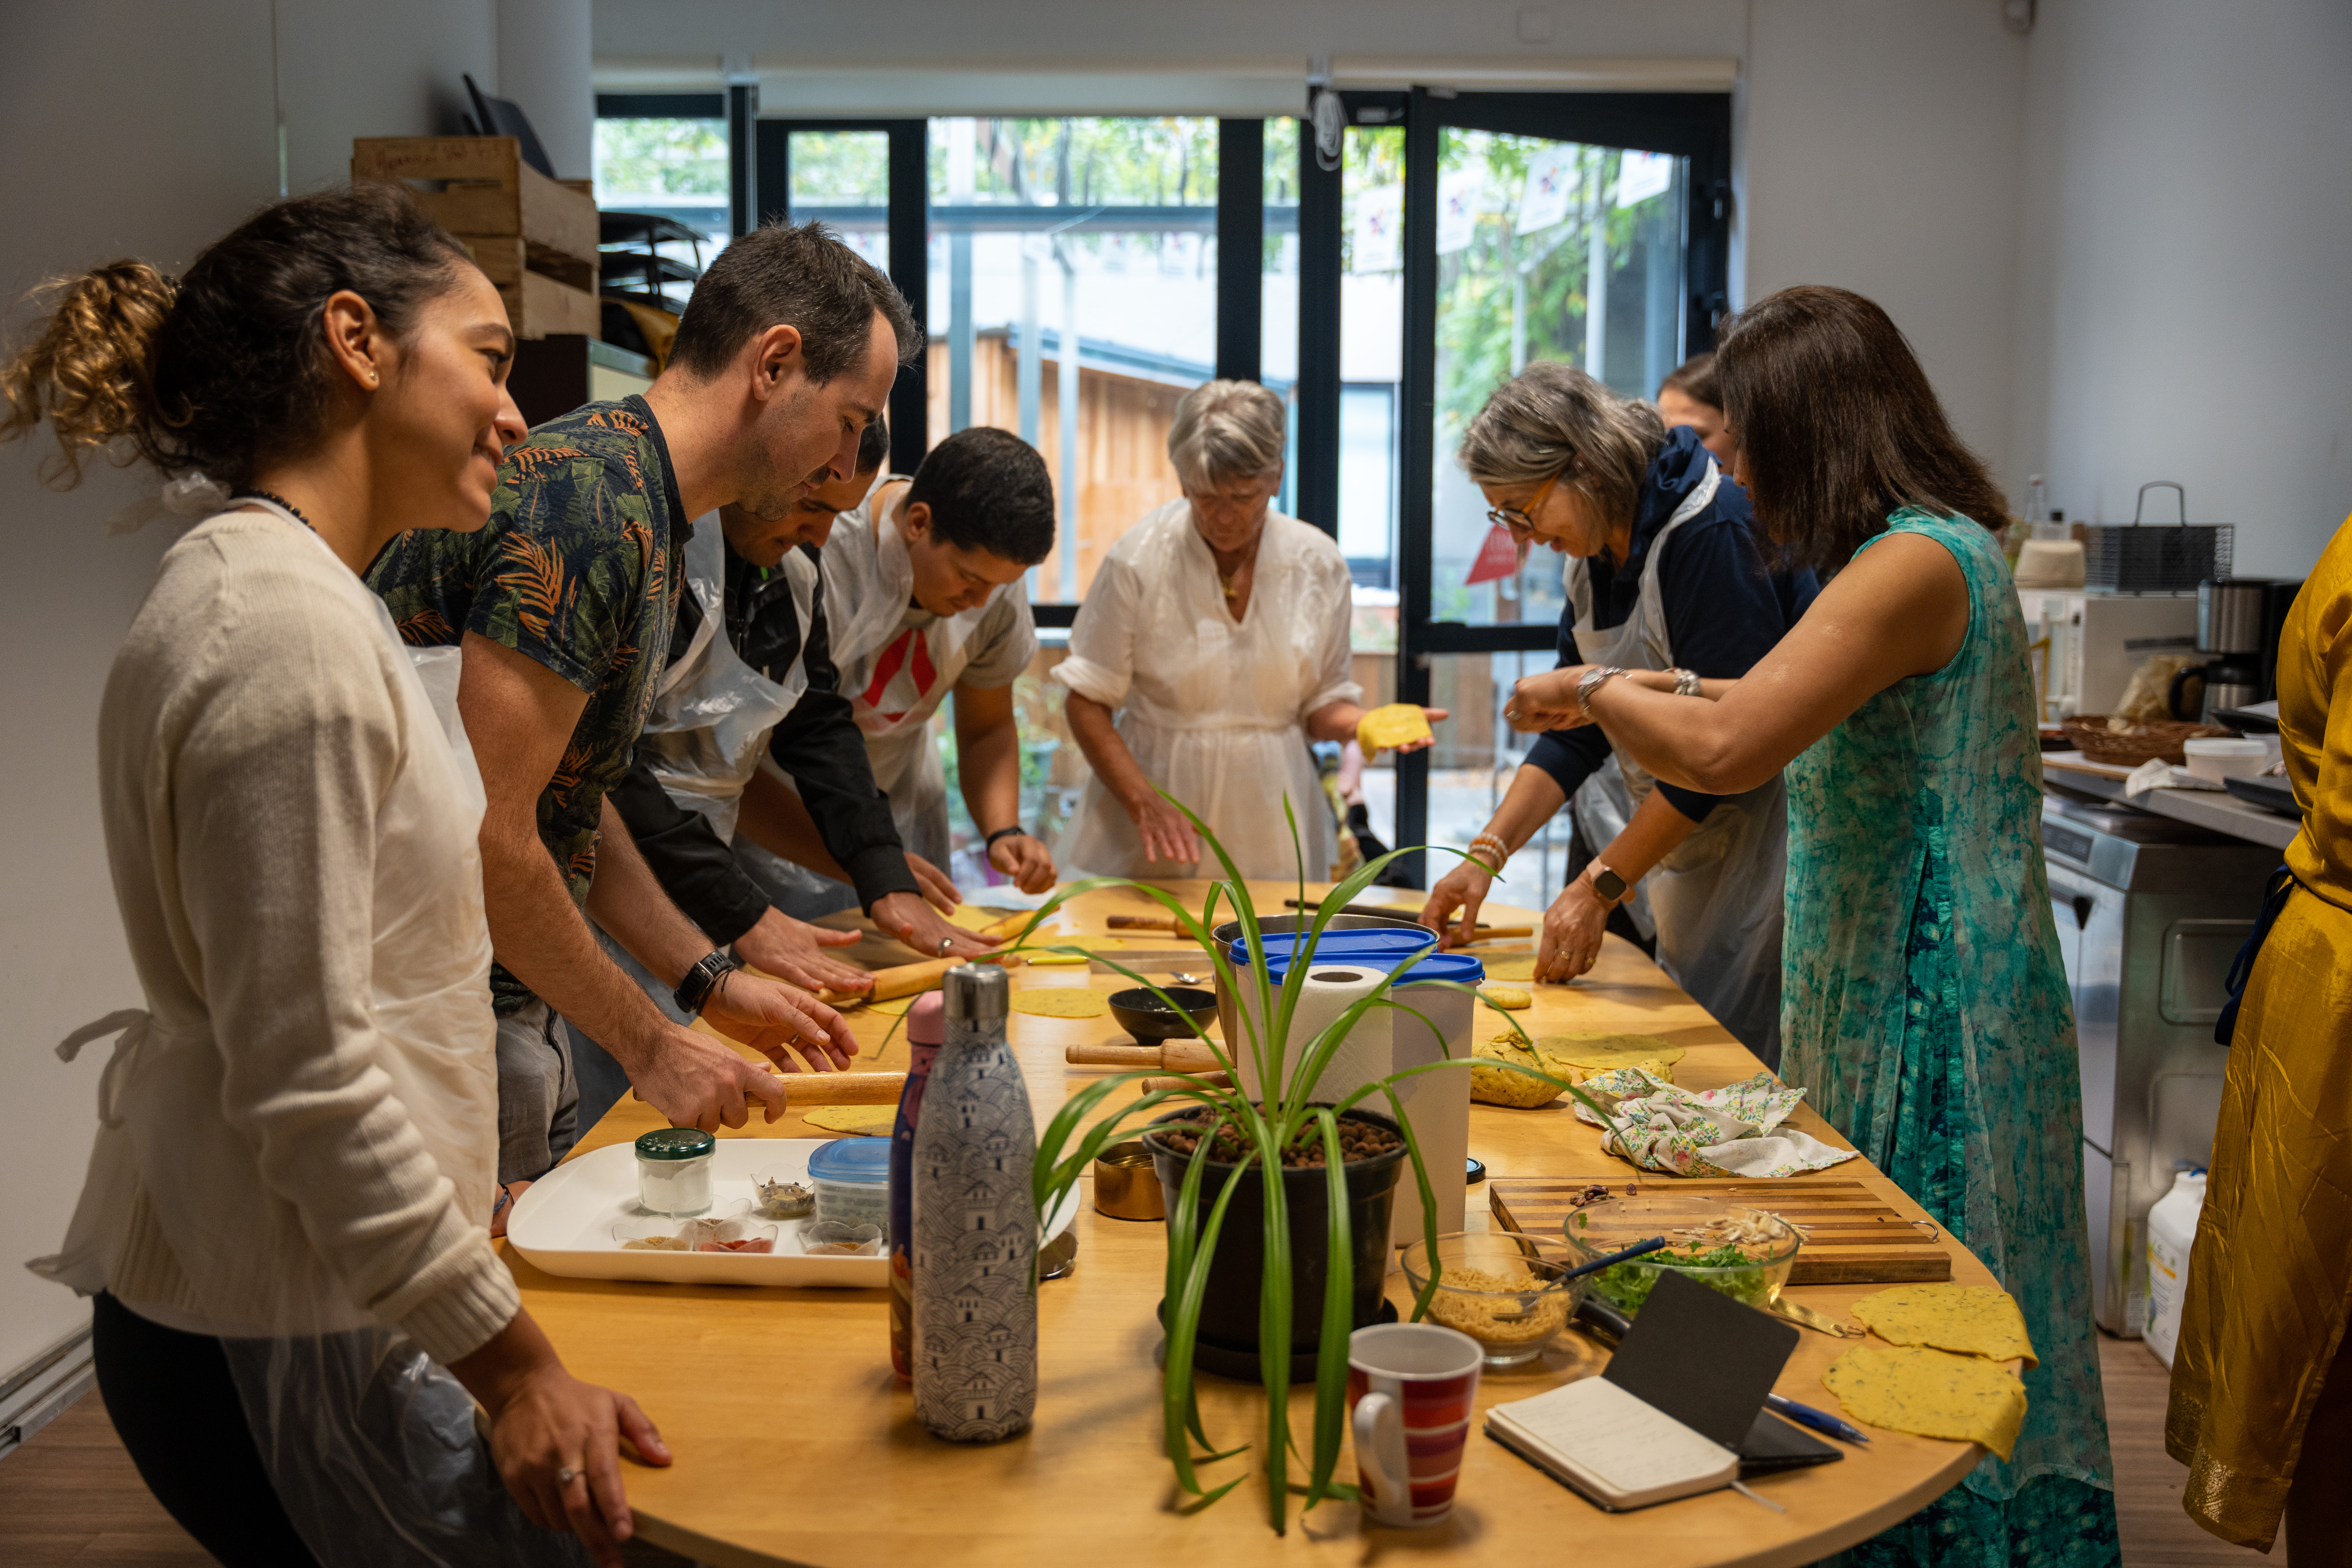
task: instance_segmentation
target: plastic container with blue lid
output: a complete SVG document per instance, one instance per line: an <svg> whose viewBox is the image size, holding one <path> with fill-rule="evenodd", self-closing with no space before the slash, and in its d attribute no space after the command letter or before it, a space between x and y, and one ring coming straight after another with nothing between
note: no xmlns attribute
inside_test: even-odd
<svg viewBox="0 0 2352 1568"><path fill-rule="evenodd" d="M1315 941L1311 951L1320 963L1349 963L1391 969L1434 948L1437 934L1424 929L1391 928L1328 930ZM1266 958L1272 963L1286 964L1303 939L1292 933L1272 933L1265 943ZM1245 939L1234 943L1233 962L1237 967L1250 963L1254 951Z"/></svg>
<svg viewBox="0 0 2352 1568"><path fill-rule="evenodd" d="M818 1222L837 1221L854 1226L870 1224L887 1231L888 1213L887 1184L892 1141L888 1138L852 1137L831 1140L811 1155L808 1170L815 1198L815 1218Z"/></svg>

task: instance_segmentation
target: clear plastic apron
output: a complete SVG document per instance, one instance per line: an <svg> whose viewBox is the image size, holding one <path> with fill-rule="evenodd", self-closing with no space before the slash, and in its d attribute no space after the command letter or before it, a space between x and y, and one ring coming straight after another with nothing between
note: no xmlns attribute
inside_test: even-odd
<svg viewBox="0 0 2352 1568"><path fill-rule="evenodd" d="M717 512L698 519L682 558L686 583L702 612L688 649L667 667L657 683L640 742L656 751L655 774L678 806L706 815L722 839L732 840L743 790L757 770L773 728L798 702L808 684L804 660L795 658L781 684L746 665L724 634L725 544ZM782 563L805 636L810 625L817 584L815 569L798 550L791 550Z"/></svg>
<svg viewBox="0 0 2352 1568"><path fill-rule="evenodd" d="M1771 1066L1778 1066L1786 838L1785 789L1779 774L1752 791L1721 799L1702 823L1645 878L1637 897L1656 933L1658 961L1664 971L1745 1046ZM1589 663L1653 670L1675 668L1659 585L1660 563L1670 534L1712 504L1721 475L1711 458L1705 478L1650 543L1635 608L1620 627L1595 628L1590 573L1580 561L1569 574L1569 594L1577 617L1573 634L1580 658ZM1576 792L1573 804L1582 830L1596 852L1606 850L1654 786L1653 776L1614 752Z"/></svg>
<svg viewBox="0 0 2352 1568"><path fill-rule="evenodd" d="M929 722L969 666L979 625L1003 594L1020 591L1016 586L999 588L978 606L915 628L901 625L911 599L913 567L898 524L906 491L896 493L897 506L877 521L868 515L898 475L879 481L863 508L840 519L835 530L866 530L866 538L845 537L826 548L828 608L835 661L866 747L877 786L887 794L902 846L945 869L950 857L946 779Z"/></svg>
<svg viewBox="0 0 2352 1568"><path fill-rule="evenodd" d="M376 1323L311 1255L291 1236L273 1245L264 1234L299 1226L291 1207L276 1206L246 1227L224 1226L174 1175L193 1136L240 1137L221 1121L190 1121L182 1110L194 1097L217 1094L224 1068L208 1030L166 1028L143 1009L125 1009L74 1032L57 1050L68 1062L86 1043L119 1036L98 1089L100 1129L87 1191L60 1256L36 1261L35 1271L89 1293L105 1287L107 1239L92 1223L121 1212L135 1174L207 1321L222 1327L225 1357L262 1462L296 1531L326 1568L463 1568L588 1563L576 1540L532 1527L507 1494L475 1424L476 1404L457 1379L403 1334ZM447 868L379 864L374 898L379 934L415 929L405 964L378 965L373 980L382 1068L472 1220L486 1225L495 1190L497 1091L487 979L488 944L477 863L463 881L475 894L470 911L450 905ZM467 845L473 844L485 805L480 778L456 707L459 649L405 649L418 683L410 701L430 709L449 745L440 753L420 742L379 808L379 838L396 850L405 823L454 798ZM475 956L431 938L455 920L479 941ZM415 773L449 767L453 788L420 791ZM403 647L382 601L373 601L382 636ZM256 1244L281 1262L275 1269L256 1265Z"/></svg>

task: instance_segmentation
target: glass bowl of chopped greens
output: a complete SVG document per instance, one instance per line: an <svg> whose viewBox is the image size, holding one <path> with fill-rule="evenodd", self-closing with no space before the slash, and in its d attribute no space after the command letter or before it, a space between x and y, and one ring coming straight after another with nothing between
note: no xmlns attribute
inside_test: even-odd
<svg viewBox="0 0 2352 1568"><path fill-rule="evenodd" d="M1668 1247L1587 1277L1593 1295L1614 1305L1629 1317L1636 1316L1664 1270L1670 1268L1715 1290L1763 1310L1770 1308L1788 1279L1803 1237L1794 1226L1769 1212L1696 1195L1664 1194L1602 1201L1570 1211L1563 1224L1564 1241L1574 1263L1586 1262L1662 1235Z"/></svg>
<svg viewBox="0 0 2352 1568"><path fill-rule="evenodd" d="M1415 1240L1403 1250L1402 1261L1411 1292L1417 1300L1434 1272L1439 1279L1423 1320L1462 1331L1481 1343L1488 1368L1512 1367L1534 1359L1569 1324L1583 1297L1585 1280L1560 1281L1571 1266L1559 1244L1507 1231L1443 1234L1437 1238L1436 1268L1433 1270L1428 1243Z"/></svg>

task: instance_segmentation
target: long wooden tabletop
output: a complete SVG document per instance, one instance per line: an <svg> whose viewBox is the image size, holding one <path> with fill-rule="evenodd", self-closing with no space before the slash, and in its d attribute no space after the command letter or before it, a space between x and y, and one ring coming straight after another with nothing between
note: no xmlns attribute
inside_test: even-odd
<svg viewBox="0 0 2352 1568"><path fill-rule="evenodd" d="M554 1278L508 1254L527 1303L576 1374L631 1393L658 1423L677 1458L670 1469L628 1468L630 1498L645 1537L714 1565L790 1563L849 1568L903 1563L1015 1568L1082 1562L1360 1563L1389 1548L1454 1554L1491 1563L1552 1560L1562 1550L1654 1568L1686 1564L1807 1564L1905 1518L1958 1481L1981 1454L1977 1447L1879 1431L1840 1462L1752 1481L1783 1513L1727 1490L1622 1515L1603 1512L1474 1429L1451 1520L1420 1531L1364 1525L1353 1503L1327 1502L1273 1534L1261 1482L1253 1478L1205 1512L1184 1514L1160 1443L1157 1306L1164 1264L1163 1226L1097 1215L1081 1210L1076 1272L1040 1287L1042 1384L1034 1431L998 1447L963 1447L930 1438L889 1366L885 1291L666 1286ZM1533 986L1535 1007L1518 1017L1530 1033L1603 1029L1654 1035L1687 1050L1675 1079L1701 1089L1752 1076L1760 1065L1639 951L1612 936L1591 974L1568 986ZM1609 1156L1562 1100L1537 1111L1474 1105L1469 1149L1499 1179L1634 1172ZM1112 1020L1013 1016L1010 1034L1042 1123L1070 1091L1113 1070L1068 1066L1069 1044L1126 1042ZM1605 1352L1572 1331L1532 1365L1484 1375L1478 1407L1524 1397L1605 1364ZM1202 1375L1201 1404L1209 1436L1222 1447L1263 1439L1259 1386ZM1807 1331L1777 1385L1788 1396L1836 1411L1820 1375L1849 1341ZM1177 967L1209 973L1195 948L1125 934L1115 957L1160 979ZM1112 912L1150 912L1141 896L1122 890L1090 894L1064 908L1061 932L1101 935ZM851 1013L868 1068L905 1068L901 1021L878 1011ZM661 1122L646 1105L626 1098L582 1140L582 1151L633 1139ZM1022 970L1014 984L1121 989L1130 982L1100 967ZM1924 1211L1860 1158L1820 1176L1860 1183L1907 1218ZM1875 1285L1792 1287L1790 1297L1837 1318ZM793 1114L720 1136L826 1137ZM1980 1262L1946 1237L1958 1283L1993 1284ZM1791 1123L1840 1148L1848 1144L1802 1107ZM1292 1428L1307 1440L1312 1385L1293 1395ZM1535 912L1487 905L1495 923L1535 922ZM1268 913L1294 889L1269 883L1256 894ZM1486 1224L1482 1188L1472 1186L1470 1226ZM1209 1469L1220 1479L1255 1461L1248 1455ZM1201 885L1170 884L1197 910Z"/></svg>

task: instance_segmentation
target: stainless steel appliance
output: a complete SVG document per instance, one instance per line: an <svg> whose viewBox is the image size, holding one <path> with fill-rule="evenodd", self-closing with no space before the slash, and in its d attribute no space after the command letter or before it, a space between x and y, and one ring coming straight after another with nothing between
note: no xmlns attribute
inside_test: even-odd
<svg viewBox="0 0 2352 1568"><path fill-rule="evenodd" d="M2146 1217L2182 1163L2208 1163L2229 1052L2212 1042L2212 1028L2225 996L2224 975L2253 922L2264 876L2278 863L2277 852L2128 807L2053 797L2045 798L2042 834L2058 932L2075 1009L2084 1105L2084 1164L2092 1253L2095 1319L2112 1333L2138 1337L2146 1317Z"/></svg>
<svg viewBox="0 0 2352 1568"><path fill-rule="evenodd" d="M2220 710L2242 709L2274 697L2277 648L2284 619L2301 585L2299 581L2242 577L2217 577L2200 582L2197 606L2197 647L2215 658L2200 669L2183 669L2174 679L2168 703L2176 717L2194 720ZM2201 685L2201 700L2190 683Z"/></svg>

